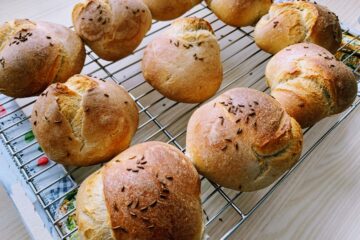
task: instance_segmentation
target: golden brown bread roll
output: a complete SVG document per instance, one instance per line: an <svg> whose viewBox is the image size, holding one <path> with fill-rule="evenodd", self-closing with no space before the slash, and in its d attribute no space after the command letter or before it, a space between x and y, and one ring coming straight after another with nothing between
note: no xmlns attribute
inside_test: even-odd
<svg viewBox="0 0 360 240"><path fill-rule="evenodd" d="M275 55L269 62L266 68L266 77L268 84L271 88L271 95L275 97L283 106L287 110L288 114L295 118L303 128L310 126L322 119L328 116L342 112L355 100L357 92L357 84L355 76L349 68L341 62L336 60L334 56L327 50L317 45L309 43L301 43L287 47Z"/></svg>
<svg viewBox="0 0 360 240"><path fill-rule="evenodd" d="M229 25L237 27L241 27L253 25L264 15L267 13L272 3L272 0L206 0L206 2L209 7L220 20Z"/></svg>
<svg viewBox="0 0 360 240"><path fill-rule="evenodd" d="M166 97L175 101L190 103L195 103L204 101L214 95L220 86L222 81L222 66L220 56L220 49L212 29L209 23L202 19L194 18L184 18L174 21L167 31L153 40L145 49L142 64L142 69L145 80Z"/></svg>
<svg viewBox="0 0 360 240"><path fill-rule="evenodd" d="M114 156L128 147L134 134L135 134L138 124L138 112L135 103L127 92L120 86L112 82L107 82L99 80L82 75L75 75L63 84L59 83L51 85L40 96L34 105L31 118L32 128L38 142L48 157L53 160L65 165L86 166L110 160Z"/></svg>
<svg viewBox="0 0 360 240"><path fill-rule="evenodd" d="M81 39L77 35L76 33L63 26L53 23L38 21L37 22L23 19L3 23L0 27L0 92L11 97L24 97L33 96L39 94L52 83L57 82L64 82L71 76L80 72L83 66L85 58L85 49Z"/></svg>
<svg viewBox="0 0 360 240"><path fill-rule="evenodd" d="M236 190L248 192L267 187L271 184L298 161L302 148L302 132L299 124L289 116L277 101L264 93L253 89L243 88L234 88L222 94L210 102L202 106L194 112L189 121L187 130L186 143L187 154L193 162L200 173L212 181L222 186Z"/></svg>
<svg viewBox="0 0 360 240"><path fill-rule="evenodd" d="M200 182L199 177L191 162L181 151L170 145L159 142L148 142L133 146L120 154L98 171L86 179L81 185L77 197L77 222L80 236L85 240L114 239L153 239L160 240L164 239L185 240L200 240L203 232L202 211L200 197Z"/></svg>
<svg viewBox="0 0 360 240"><path fill-rule="evenodd" d="M82 3L78 3L74 8L72 14L73 23L76 31L83 39L90 48L101 58L111 61L116 61L131 54L141 42L147 32L151 26L151 13L147 6L140 0L86 0Z"/></svg>
<svg viewBox="0 0 360 240"><path fill-rule="evenodd" d="M149 8L151 12L153 19L160 20L162 21L174 19L181 16L182 15L193 7L201 2L201 0L143 0L144 2Z"/></svg>
<svg viewBox="0 0 360 240"><path fill-rule="evenodd" d="M310 42L322 46L334 54L339 47L342 35L338 17L326 7L308 2L298 1L296 2L289 2L274 4L272 5L268 14L262 17L255 27L254 35L256 44L265 51L273 54L290 45L302 42Z"/></svg>

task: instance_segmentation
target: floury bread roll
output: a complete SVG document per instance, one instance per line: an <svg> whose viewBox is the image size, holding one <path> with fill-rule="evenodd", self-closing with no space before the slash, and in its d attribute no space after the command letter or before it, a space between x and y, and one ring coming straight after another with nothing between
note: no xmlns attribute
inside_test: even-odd
<svg viewBox="0 0 360 240"><path fill-rule="evenodd" d="M101 58L111 61L116 61L131 54L141 42L147 32L151 26L151 13L147 6L140 0L87 0L76 5L73 10L72 15L73 23L76 31L83 39L90 48Z"/></svg>
<svg viewBox="0 0 360 240"><path fill-rule="evenodd" d="M114 158L102 168L87 178L81 185L77 197L77 208L76 212L79 235L85 240L135 239L148 240L166 240L170 239L179 240L201 240L204 228L202 217L202 210L200 198L200 181L199 176L191 162L183 153L174 147L160 142L148 142L133 146Z"/></svg>
<svg viewBox="0 0 360 240"><path fill-rule="evenodd" d="M274 4L272 5L268 14L262 17L260 21L256 24L254 35L256 44L262 49L267 52L274 54L287 46L302 42L310 42L322 46L334 54L340 46L342 36L341 29L338 18L336 15L324 6L304 1L297 1L295 2L289 2Z"/></svg>
<svg viewBox="0 0 360 240"><path fill-rule="evenodd" d="M195 103L201 102L213 96L221 85L222 79L222 66L220 56L220 49L217 40L209 23L203 19L193 18L183 18L174 21L167 31L153 40L145 49L142 64L143 75L146 81L167 98L178 102Z"/></svg>
<svg viewBox="0 0 360 240"><path fill-rule="evenodd" d="M6 22L0 26L0 92L11 97L26 97L38 95L50 85L55 82L64 82L71 76L80 72L83 66L85 58L85 49L82 41L76 33L65 27L57 24L47 22L18 19L17 20Z"/></svg>
<svg viewBox="0 0 360 240"><path fill-rule="evenodd" d="M181 16L182 15L193 7L201 2L201 0L143 0L144 2L149 8L152 14L152 17L157 20L161 20L161 21L174 19Z"/></svg>
<svg viewBox="0 0 360 240"><path fill-rule="evenodd" d="M272 3L272 0L205 0L208 6L220 20L229 25L237 27L241 27L253 25L264 15L268 12L270 7Z"/></svg>
<svg viewBox="0 0 360 240"><path fill-rule="evenodd" d="M276 54L269 62L266 68L266 77L268 84L271 88L271 95L275 97L283 106L287 110L288 114L295 118L303 128L310 126L322 119L328 116L342 112L352 104L356 97L357 93L357 84L355 76L349 68L341 62L336 60L334 56L327 50L317 45L309 43L300 43L288 47Z"/></svg>
<svg viewBox="0 0 360 240"><path fill-rule="evenodd" d="M267 187L280 177L284 172L292 167L298 160L301 153L303 137L300 125L288 115L278 102L266 94L256 90L245 88L235 88L222 94L210 102L202 106L194 112L189 121L187 130L186 143L187 154L193 162L200 173L212 181L222 186L236 190L248 192L257 190Z"/></svg>
<svg viewBox="0 0 360 240"><path fill-rule="evenodd" d="M135 134L138 124L138 112L135 103L127 92L120 86L111 82L106 82L82 75L75 75L66 82L54 84L48 87L40 96L34 105L31 118L32 128L38 142L48 157L53 160L65 165L86 166L95 164L109 160L117 154L128 147L134 134Z"/></svg>

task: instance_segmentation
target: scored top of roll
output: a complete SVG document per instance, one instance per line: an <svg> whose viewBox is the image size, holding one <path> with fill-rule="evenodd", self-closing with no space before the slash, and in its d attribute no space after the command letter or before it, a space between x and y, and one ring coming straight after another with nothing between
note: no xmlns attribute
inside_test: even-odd
<svg viewBox="0 0 360 240"><path fill-rule="evenodd" d="M222 186L242 191L253 191L266 187L272 183L298 160L302 147L302 133L299 124L289 116L277 101L266 94L253 89L241 88L234 88L224 93L195 111L189 121L186 141L187 153L201 174Z"/></svg>
<svg viewBox="0 0 360 240"><path fill-rule="evenodd" d="M53 160L66 165L86 166L109 160L121 151L128 147L137 128L138 122L138 112L135 103L125 89L115 83L108 81L104 81L83 75L75 75L66 82L51 85L40 96L35 103L32 112L31 120L34 133L40 145L47 155Z"/></svg>
<svg viewBox="0 0 360 240"><path fill-rule="evenodd" d="M200 240L203 232L202 210L200 199L200 179L195 169L188 158L182 152L170 145L159 142L147 142L133 146L116 157L99 171L90 177L81 185L78 196L78 210L77 214L80 233L88 239L103 239L107 235L111 235L116 239L163 239ZM98 211L96 205L106 205L106 210ZM103 222L99 222L98 219L107 219Z"/></svg>

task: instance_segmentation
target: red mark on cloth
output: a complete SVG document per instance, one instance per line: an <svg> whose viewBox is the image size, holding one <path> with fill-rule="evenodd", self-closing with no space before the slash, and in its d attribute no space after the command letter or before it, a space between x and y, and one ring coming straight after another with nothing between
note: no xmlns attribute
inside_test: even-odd
<svg viewBox="0 0 360 240"><path fill-rule="evenodd" d="M7 112L5 108L0 104L0 116L2 116L6 114Z"/></svg>
<svg viewBox="0 0 360 240"><path fill-rule="evenodd" d="M40 158L37 160L37 166L43 166L48 164L49 160L46 156L44 156Z"/></svg>

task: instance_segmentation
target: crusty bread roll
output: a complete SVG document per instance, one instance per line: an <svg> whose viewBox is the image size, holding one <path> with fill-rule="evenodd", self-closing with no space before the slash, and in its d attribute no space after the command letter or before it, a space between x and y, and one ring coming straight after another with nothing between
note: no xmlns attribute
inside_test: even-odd
<svg viewBox="0 0 360 240"><path fill-rule="evenodd" d="M303 137L300 125L288 115L278 102L264 93L253 89L243 88L235 88L222 94L210 102L202 106L194 112L189 121L187 130L186 143L187 154L193 162L200 173L212 181L222 186L236 190L248 192L258 190L270 185L297 162L301 153Z"/></svg>
<svg viewBox="0 0 360 240"><path fill-rule="evenodd" d="M322 119L330 115L339 113L345 110L355 100L357 92L357 84L355 76L349 68L341 62L336 60L334 56L327 50L317 45L309 43L300 43L288 47L276 54L269 62L266 68L266 77L268 84L271 88L271 95L275 97L283 106L287 110L288 114L295 118L303 128L310 126Z"/></svg>
<svg viewBox="0 0 360 240"><path fill-rule="evenodd" d="M174 19L181 16L182 15L193 7L201 2L201 0L143 0L144 2L149 8L151 12L153 18L157 20L161 20L161 21Z"/></svg>
<svg viewBox="0 0 360 240"><path fill-rule="evenodd" d="M311 42L321 46L329 50L330 52L335 53L340 46L342 35L338 17L326 7L309 2L301 1L289 2L273 4L268 14L262 17L255 27L254 35L256 44L265 51L273 54L290 45L302 42Z"/></svg>
<svg viewBox="0 0 360 240"><path fill-rule="evenodd" d="M74 32L63 26L57 24L39 21L35 22L30 20L20 19L0 24L0 92L11 97L27 97L39 94L52 83L57 82L64 82L71 76L80 72L83 66L85 59L85 48L80 38Z"/></svg>
<svg viewBox="0 0 360 240"><path fill-rule="evenodd" d="M134 134L135 134L138 124L138 112L135 103L127 92L120 86L112 82L107 82L99 80L82 75L75 75L63 84L59 83L49 86L40 96L34 105L31 117L32 129L41 147L49 158L64 165L86 166L110 160L114 156L128 147Z"/></svg>
<svg viewBox="0 0 360 240"><path fill-rule="evenodd" d="M202 19L194 18L183 18L174 21L167 31L153 40L145 49L142 64L143 73L145 80L166 97L175 101L190 103L195 103L204 101L214 95L220 86L222 81L222 66L220 56L220 49L212 29L209 23Z"/></svg>
<svg viewBox="0 0 360 240"><path fill-rule="evenodd" d="M109 163L86 179L81 185L77 197L77 209L76 214L79 233L82 238L87 240L112 239L148 239L165 240L169 239L180 240L200 240L204 229L202 218L202 211L200 197L200 182L199 177L191 162L181 151L170 145L159 142L148 142L133 146L117 156Z"/></svg>
<svg viewBox="0 0 360 240"><path fill-rule="evenodd" d="M147 6L140 0L86 0L82 3L78 3L74 8L72 14L73 23L76 31L86 43L100 58L111 61L116 61L131 54L141 42L147 32L151 26L151 13Z"/></svg>
<svg viewBox="0 0 360 240"><path fill-rule="evenodd" d="M267 13L272 3L272 0L205 0L208 6L220 20L229 25L237 27L241 27L253 25L264 15Z"/></svg>

